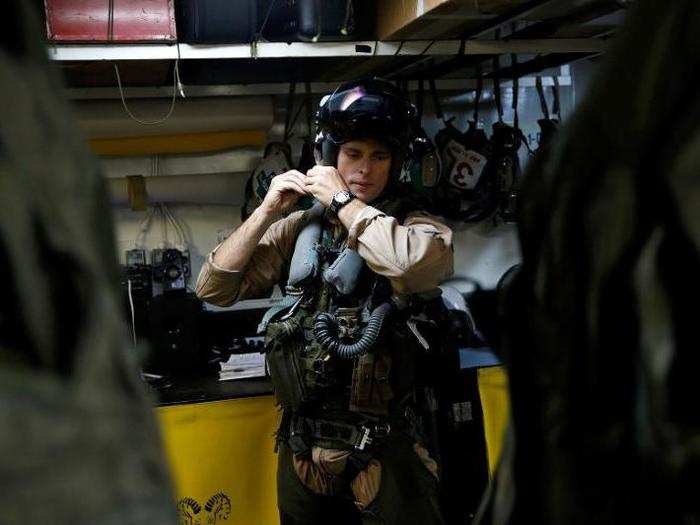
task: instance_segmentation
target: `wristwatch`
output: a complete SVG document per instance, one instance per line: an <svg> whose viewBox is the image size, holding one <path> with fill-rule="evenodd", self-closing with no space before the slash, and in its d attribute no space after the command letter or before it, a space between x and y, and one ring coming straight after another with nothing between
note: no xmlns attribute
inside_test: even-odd
<svg viewBox="0 0 700 525"><path fill-rule="evenodd" d="M337 215L341 208L347 204L356 197L354 194L347 190L337 190L333 195L329 207L330 210Z"/></svg>

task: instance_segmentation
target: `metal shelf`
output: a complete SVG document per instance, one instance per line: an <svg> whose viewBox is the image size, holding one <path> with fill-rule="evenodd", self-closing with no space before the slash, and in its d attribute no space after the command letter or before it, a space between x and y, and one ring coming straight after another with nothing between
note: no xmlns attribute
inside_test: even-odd
<svg viewBox="0 0 700 525"><path fill-rule="evenodd" d="M289 95L289 81L275 83L264 83L213 85L189 85L183 87L188 98L272 95ZM120 99L120 93L118 89L113 87L90 87L86 88L66 88L65 93L67 98L75 100L104 99ZM163 98L172 97L172 86L165 87L131 87L127 90L129 98ZM438 79L435 86L440 92L451 91L462 91L476 88L476 81L472 79ZM310 92L314 94L325 94L337 88L338 82L310 82ZM557 76L559 85L564 87L573 85L568 66L563 66ZM519 78L520 87L534 88L536 81L535 75ZM543 76L542 80L545 87L552 86L554 81L552 76ZM418 91L418 81L408 81L407 88L411 91ZM512 80L501 80L501 87L512 87Z"/></svg>
<svg viewBox="0 0 700 525"><path fill-rule="evenodd" d="M607 46L604 39L572 39L499 40L466 40L461 52L461 40L431 40L396 42L368 41L346 42L319 42L315 43L297 42L290 43L262 42L252 44L206 45L177 44L169 45L162 44L62 45L47 44L48 57L55 61L82 61L222 59L327 58L387 56L430 56L487 55L511 53L537 54L542 53L603 53Z"/></svg>

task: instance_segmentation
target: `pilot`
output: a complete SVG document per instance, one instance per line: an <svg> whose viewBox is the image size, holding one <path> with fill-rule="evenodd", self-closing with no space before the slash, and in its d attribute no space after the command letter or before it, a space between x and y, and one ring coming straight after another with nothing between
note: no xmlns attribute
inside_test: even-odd
<svg viewBox="0 0 700 525"><path fill-rule="evenodd" d="M197 294L203 301L224 306L243 299L262 297L277 283L287 292L283 300L265 315L259 329L265 333L267 358L277 400L284 412L277 436L278 454L277 492L281 524L288 525L340 523L429 524L443 523L438 496L438 467L429 454L416 423L414 389L419 359L426 343L406 319L406 313L453 273L452 232L444 223L420 209L417 198L398 180L416 130L415 108L392 83L376 78L344 84L322 99L317 115L315 149L318 164L306 173L292 170L274 177L264 200L248 219L208 256L197 281ZM291 212L301 197L308 195L316 200L310 209Z"/></svg>

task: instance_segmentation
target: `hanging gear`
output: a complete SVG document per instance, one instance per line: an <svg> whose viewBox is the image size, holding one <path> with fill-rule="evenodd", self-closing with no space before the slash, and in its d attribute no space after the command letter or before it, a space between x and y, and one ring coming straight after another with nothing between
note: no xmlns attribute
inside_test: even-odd
<svg viewBox="0 0 700 525"><path fill-rule="evenodd" d="M561 118L559 100L559 87L558 80L555 76L552 88L553 96L552 110L551 113L548 107L542 80L539 76L536 79L536 87L539 99L543 117L538 120L540 131L538 145L535 154L528 167L528 176L531 180L531 184L535 184L534 179L541 178L544 168L550 157L551 151L555 146L556 139L559 133ZM533 199L523 199L519 205L519 215L523 216L531 214L536 203ZM538 180L537 184L544 184L544 180Z"/></svg>
<svg viewBox="0 0 700 525"><path fill-rule="evenodd" d="M282 142L272 142L267 144L262 158L249 177L245 188L244 203L241 209L241 220L245 221L263 201L272 181L273 177L293 169L291 147L288 140L294 135L292 131L297 121L303 105L294 112L294 97L296 89L296 82L291 80L287 101L285 123ZM310 207L312 203L309 199L300 199L296 209L304 209ZM300 162L307 162L302 151L302 158Z"/></svg>
<svg viewBox="0 0 700 525"><path fill-rule="evenodd" d="M436 134L436 139L443 163L442 174L436 198L444 215L452 219L468 222L478 221L489 215L495 208L491 203L493 199L494 185L489 169L490 143L483 129L478 127L478 108L484 83L477 67L477 87L475 95L473 119L469 123L467 131L462 133L453 126L450 120L443 120L445 127Z"/></svg>
<svg viewBox="0 0 700 525"><path fill-rule="evenodd" d="M503 110L499 105L499 121L493 125L492 145L494 177L496 184L496 199L498 210L498 215L504 222L515 222L518 188L522 174L519 158L519 148L527 142L519 126L518 103L519 82L517 75L517 55L511 55L513 75L513 87L512 108L514 112L514 126L506 125L502 119ZM500 104L500 83L496 74L493 79L499 94L496 105ZM494 59L496 70L498 66L498 59Z"/></svg>
<svg viewBox="0 0 700 525"><path fill-rule="evenodd" d="M300 172L304 173L313 167L316 163L314 156L313 135L313 120L312 99L310 83L306 81L305 86L304 105L306 117L306 123L307 133L302 146L299 162L297 168Z"/></svg>
<svg viewBox="0 0 700 525"><path fill-rule="evenodd" d="M553 97L552 117L548 108L543 85L542 79L539 75L536 79L536 88L538 95L543 116L543 118L538 120L538 124L540 128L540 136L537 150L538 152L546 150L557 132L561 121L559 97L559 86L557 76L553 77L553 83L552 87ZM555 114L557 118L552 118Z"/></svg>
<svg viewBox="0 0 700 525"><path fill-rule="evenodd" d="M292 169L291 154L291 147L285 142L274 142L267 145L262 158L249 177L246 184L244 196L244 203L241 209L241 220L245 221L262 202L270 186L273 177L283 173Z"/></svg>
<svg viewBox="0 0 700 525"><path fill-rule="evenodd" d="M410 185L415 192L425 194L430 198L439 180L441 169L440 157L434 144L425 131L422 126L424 91L424 81L420 79L417 100L417 112L416 125L414 129L414 138L410 145L410 149L401 171L400 181ZM439 101L435 104L436 96L434 80L430 79L430 87L438 117L442 119L442 112L439 108Z"/></svg>

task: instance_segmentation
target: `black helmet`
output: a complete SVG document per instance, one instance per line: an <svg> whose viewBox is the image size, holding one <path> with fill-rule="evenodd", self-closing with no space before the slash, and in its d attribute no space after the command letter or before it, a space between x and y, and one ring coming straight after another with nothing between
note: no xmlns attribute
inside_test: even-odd
<svg viewBox="0 0 700 525"><path fill-rule="evenodd" d="M342 84L332 93L322 98L316 117L316 127L315 150L317 161L327 165L336 165L339 146L353 139L372 138L390 147L392 151L392 175L399 173L407 152L417 123L415 107L399 89L388 81L376 77Z"/></svg>

